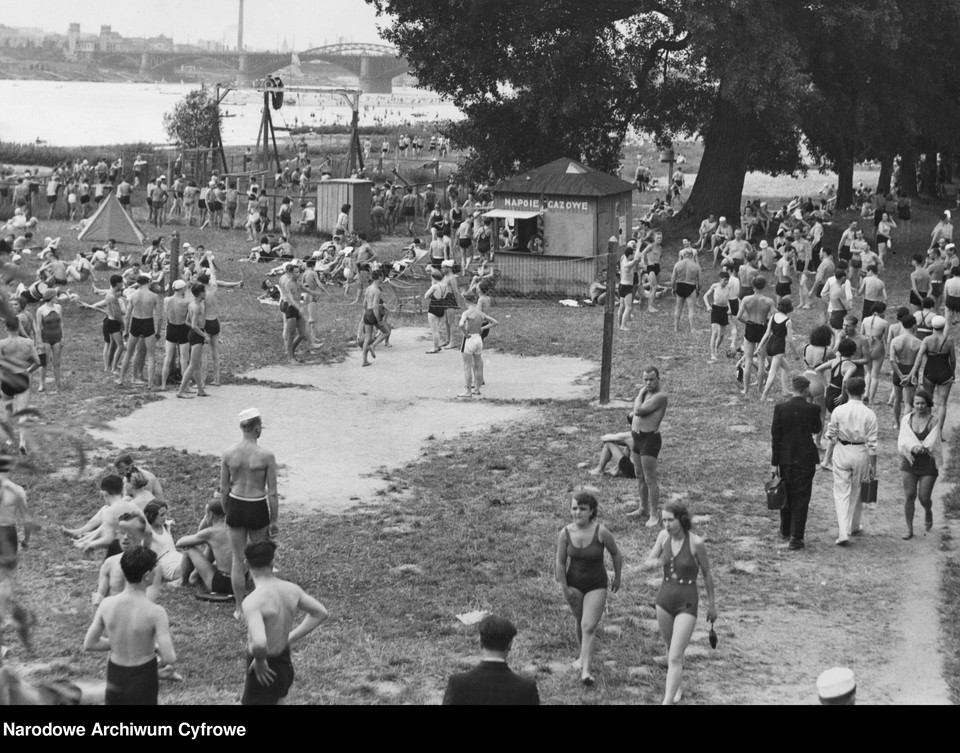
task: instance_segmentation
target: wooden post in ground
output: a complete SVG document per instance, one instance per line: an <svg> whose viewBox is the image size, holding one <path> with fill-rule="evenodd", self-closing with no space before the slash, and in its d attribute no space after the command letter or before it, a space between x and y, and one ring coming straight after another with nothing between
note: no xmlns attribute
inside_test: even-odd
<svg viewBox="0 0 960 753"><path fill-rule="evenodd" d="M619 251L619 242L616 236L609 238L606 265L606 291L602 353L600 397L599 401L602 406L610 403L610 385L612 373L612 356L615 326L615 298L614 294L617 271L617 258Z"/></svg>
<svg viewBox="0 0 960 753"><path fill-rule="evenodd" d="M171 236L171 242L168 277L166 288L166 295L173 295L173 282L181 276L179 271L181 246L180 241L180 235L178 231L174 231Z"/></svg>

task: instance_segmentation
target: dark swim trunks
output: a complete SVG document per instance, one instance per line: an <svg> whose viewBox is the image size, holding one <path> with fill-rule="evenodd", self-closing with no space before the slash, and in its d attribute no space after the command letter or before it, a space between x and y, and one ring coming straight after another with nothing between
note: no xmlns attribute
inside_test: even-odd
<svg viewBox="0 0 960 753"><path fill-rule="evenodd" d="M122 322L108 318L104 318L102 328L103 339L105 343L109 343L111 340L111 335L114 333L121 333L123 329Z"/></svg>
<svg viewBox="0 0 960 753"><path fill-rule="evenodd" d="M371 326L377 326L377 320L376 311L372 309L366 309L363 316L363 324Z"/></svg>
<svg viewBox="0 0 960 753"><path fill-rule="evenodd" d="M268 527L270 522L270 511L266 497L249 500L238 498L231 494L227 498L227 502L225 506L226 520L228 527L235 528L243 528L249 530L260 530Z"/></svg>
<svg viewBox="0 0 960 753"><path fill-rule="evenodd" d="M155 326L153 318L137 318L133 317L131 322L130 331L131 337L148 337L155 335Z"/></svg>
<svg viewBox="0 0 960 753"><path fill-rule="evenodd" d="M652 272L659 277L661 273L661 265L659 263L647 265L645 272L649 274Z"/></svg>
<svg viewBox="0 0 960 753"><path fill-rule="evenodd" d="M158 705L159 680L157 659L153 658L146 663L138 666L129 667L119 666L108 660L106 683L105 705L126 705L147 706Z"/></svg>
<svg viewBox="0 0 960 753"><path fill-rule="evenodd" d="M678 282L676 286L675 294L680 298L687 298L696 291L696 286L690 283Z"/></svg>
<svg viewBox="0 0 960 753"><path fill-rule="evenodd" d="M205 344L205 339L200 335L192 328L188 326L187 341L191 347L199 345L201 346Z"/></svg>
<svg viewBox="0 0 960 753"><path fill-rule="evenodd" d="M646 456L657 458L661 449L662 443L662 439L659 432L643 432L631 431L632 436L634 443L633 451L641 457Z"/></svg>
<svg viewBox="0 0 960 753"><path fill-rule="evenodd" d="M287 695L295 677L295 673L292 664L289 647L278 656L267 658L267 665L277 674L270 686L261 685L251 667L254 660L252 655L246 654L246 679L241 705L275 705Z"/></svg>
<svg viewBox="0 0 960 753"><path fill-rule="evenodd" d="M178 324L168 323L166 327L165 336L166 341L175 344L185 344L189 342L189 335L191 331L190 327L186 323Z"/></svg>
<svg viewBox="0 0 960 753"><path fill-rule="evenodd" d="M723 327L728 326L729 322L728 306L723 306L713 305L711 308L711 324L717 324Z"/></svg>
<svg viewBox="0 0 960 753"><path fill-rule="evenodd" d="M27 391L30 387L30 377L28 373L24 372L7 372L0 380L0 394L8 398L12 398Z"/></svg>
<svg viewBox="0 0 960 753"><path fill-rule="evenodd" d="M775 287L775 291L776 295L781 297L790 295L791 287L790 281L785 283L777 283Z"/></svg>
<svg viewBox="0 0 960 753"><path fill-rule="evenodd" d="M633 286L629 284L624 284L622 283L618 285L618 295L621 299L628 295L632 295L633 291Z"/></svg>
<svg viewBox="0 0 960 753"><path fill-rule="evenodd" d="M216 594L229 595L233 595L232 583L229 575L227 575L218 570L214 572L211 583L211 591Z"/></svg>
<svg viewBox="0 0 960 753"><path fill-rule="evenodd" d="M284 313L285 319L301 319L301 314L299 309L297 306L285 301L282 301L280 307L282 312Z"/></svg>
<svg viewBox="0 0 960 753"><path fill-rule="evenodd" d="M221 331L220 324L218 319L205 319L204 331L209 335L214 336L218 335Z"/></svg>
<svg viewBox="0 0 960 753"><path fill-rule="evenodd" d="M18 559L18 543L16 526L10 525L5 526L0 526L0 568L9 569L15 569Z"/></svg>
<svg viewBox="0 0 960 753"><path fill-rule="evenodd" d="M761 323L751 322L746 322L745 327L744 338L749 342L757 344L761 341L766 331L766 325Z"/></svg>

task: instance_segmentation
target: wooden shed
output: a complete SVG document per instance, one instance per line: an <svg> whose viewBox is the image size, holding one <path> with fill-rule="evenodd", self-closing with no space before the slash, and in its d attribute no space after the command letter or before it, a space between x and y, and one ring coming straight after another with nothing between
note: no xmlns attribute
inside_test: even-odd
<svg viewBox="0 0 960 753"><path fill-rule="evenodd" d="M367 180L353 179L336 179L318 182L317 187L317 228L319 232L333 233L341 208L345 204L350 204L349 223L348 229L355 232L365 232L370 230L371 224L372 195L373 183Z"/></svg>
<svg viewBox="0 0 960 753"><path fill-rule="evenodd" d="M625 244L632 224L633 184L582 165L569 158L563 158L500 182L493 187L493 209L483 214L494 221L498 239L505 224L513 230L509 247L497 249L496 259L500 272L499 290L522 295L539 294L573 297L584 297L600 269L604 267L609 238L617 237ZM538 233L543 234L542 254L530 250L530 242Z"/></svg>

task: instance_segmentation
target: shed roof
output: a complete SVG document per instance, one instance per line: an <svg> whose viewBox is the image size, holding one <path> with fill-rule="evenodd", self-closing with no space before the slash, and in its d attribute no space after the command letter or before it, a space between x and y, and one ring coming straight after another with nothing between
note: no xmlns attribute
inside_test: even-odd
<svg viewBox="0 0 960 753"><path fill-rule="evenodd" d="M634 190L634 185L616 177L587 167L569 158L560 158L545 165L504 180L493 186L494 193L522 193L600 197L630 192Z"/></svg>

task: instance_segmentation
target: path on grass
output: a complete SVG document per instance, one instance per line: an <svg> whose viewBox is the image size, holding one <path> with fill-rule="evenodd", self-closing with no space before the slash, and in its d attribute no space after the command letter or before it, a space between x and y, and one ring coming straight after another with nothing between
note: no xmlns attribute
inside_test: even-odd
<svg viewBox="0 0 960 753"><path fill-rule="evenodd" d="M461 354L454 349L428 356L428 331L418 327L397 328L392 335L393 348L380 348L373 366L361 369L360 350L351 350L343 363L332 365L280 365L247 372L243 377L291 386L240 384L208 388L212 397L181 400L168 393L165 400L152 402L109 425L112 431L91 433L120 447L146 445L217 455L240 438L237 415L244 407L258 407L265 423L261 443L274 451L281 467L279 486L282 504L335 512L380 499L389 486L387 472L419 458L426 446L438 451L464 433L489 429L496 424L532 418L535 407L499 402L589 398L597 387L585 378L597 368L592 361L558 356L527 358L486 351L484 399L455 397L464 390Z"/></svg>

